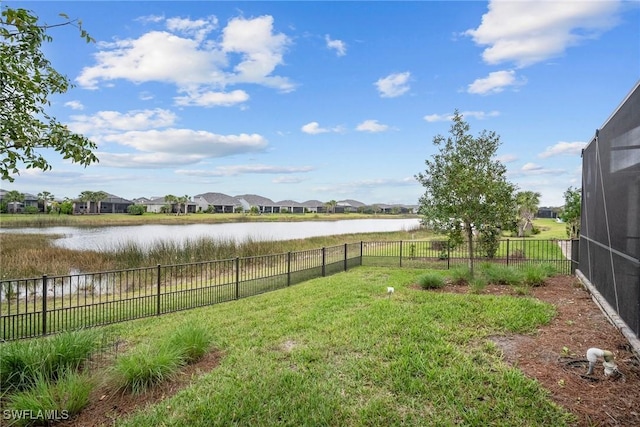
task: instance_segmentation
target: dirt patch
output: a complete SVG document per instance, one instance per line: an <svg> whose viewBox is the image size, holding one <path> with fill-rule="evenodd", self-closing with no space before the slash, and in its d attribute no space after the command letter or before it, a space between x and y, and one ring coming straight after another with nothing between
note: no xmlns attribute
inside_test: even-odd
<svg viewBox="0 0 640 427"><path fill-rule="evenodd" d="M91 393L89 405L76 417L56 425L56 426L93 427L114 425L116 420L124 417L147 406L152 405L172 396L190 384L193 378L211 371L218 365L222 356L220 352L215 351L207 354L195 363L186 366L168 381L162 383L143 394L133 395L127 392L114 392L107 385L98 387Z"/></svg>
<svg viewBox="0 0 640 427"><path fill-rule="evenodd" d="M531 289L531 296L554 305L558 315L547 325L540 327L535 334L490 337L502 350L506 362L522 370L526 375L539 381L551 394L552 399L577 417L579 426L640 426L640 363L633 353L626 338L611 324L576 278L571 276L559 276L547 280L545 285ZM597 365L593 375L585 376L587 369L586 352L591 346L612 351L621 376L614 379L604 377L601 360ZM500 295L518 295L510 286L489 285L480 293ZM448 285L437 292L469 293L469 287L461 285Z"/></svg>

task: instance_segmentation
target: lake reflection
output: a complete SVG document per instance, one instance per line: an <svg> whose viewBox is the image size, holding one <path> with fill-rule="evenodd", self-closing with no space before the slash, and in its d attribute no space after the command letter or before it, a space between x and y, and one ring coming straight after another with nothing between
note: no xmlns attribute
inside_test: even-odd
<svg viewBox="0 0 640 427"><path fill-rule="evenodd" d="M278 222L256 222L213 224L157 225L151 224L145 225L87 228L61 227L11 229L2 229L0 232L43 234L57 234L65 236L55 241L56 246L77 250L85 250L108 251L119 248L128 243L134 243L143 248L148 248L161 241L182 243L186 241L203 238L243 241L250 240L287 240L321 236L357 233L402 231L415 229L419 224L420 218L411 219L361 219L334 221Z"/></svg>

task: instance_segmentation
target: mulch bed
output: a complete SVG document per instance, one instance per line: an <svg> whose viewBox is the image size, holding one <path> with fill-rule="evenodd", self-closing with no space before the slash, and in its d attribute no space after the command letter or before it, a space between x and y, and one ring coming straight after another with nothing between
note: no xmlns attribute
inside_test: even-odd
<svg viewBox="0 0 640 427"><path fill-rule="evenodd" d="M548 279L544 286L532 288L531 296L554 305L558 315L547 325L540 327L535 334L492 337L493 341L502 349L505 361L523 371L526 375L539 381L550 393L555 402L574 414L578 420L577 426L620 426L625 427L640 426L640 362L633 353L627 340L607 319L576 277L569 276L559 276ZM616 378L604 376L602 364L598 363L593 375L587 376L586 352L591 346L612 351L618 368L622 375ZM516 295L510 286L489 285L483 290L482 294ZM468 286L447 285L438 292L469 292Z"/></svg>

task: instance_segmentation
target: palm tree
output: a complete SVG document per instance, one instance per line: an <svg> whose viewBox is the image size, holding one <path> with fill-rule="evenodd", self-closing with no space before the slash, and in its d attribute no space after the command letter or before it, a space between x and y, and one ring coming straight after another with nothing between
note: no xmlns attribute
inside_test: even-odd
<svg viewBox="0 0 640 427"><path fill-rule="evenodd" d="M330 201L325 204L325 205L327 208L327 213L335 213L335 207L337 206L337 202L334 200L330 200Z"/></svg>
<svg viewBox="0 0 640 427"><path fill-rule="evenodd" d="M165 202L169 205L169 213L173 213L173 205L177 203L178 203L178 198L175 196L171 194L167 194L169 195L165 195L164 198ZM180 210L178 207L178 214Z"/></svg>
<svg viewBox="0 0 640 427"><path fill-rule="evenodd" d="M533 220L538 210L539 200L541 196L539 192L525 191L516 193L516 203L517 227L518 237L524 237L526 230L529 230L532 226Z"/></svg>
<svg viewBox="0 0 640 427"><path fill-rule="evenodd" d="M101 202L109 196L108 193L101 191L97 191L99 192L93 192L92 195L91 201L97 204L97 209L96 213L100 215L101 209Z"/></svg>
<svg viewBox="0 0 640 427"><path fill-rule="evenodd" d="M17 211L18 204L24 202L25 198L25 195L16 190L12 190L7 192L4 197L4 201L6 202L8 206L13 204L13 213L15 214Z"/></svg>
<svg viewBox="0 0 640 427"><path fill-rule="evenodd" d="M48 208L53 201L54 199L54 195L47 191L43 191L39 193L38 194L38 201L43 203L43 213L47 213L48 212Z"/></svg>
<svg viewBox="0 0 640 427"><path fill-rule="evenodd" d="M181 212L180 206L183 205L184 205L184 213L186 216L187 212L187 205L190 200L190 197L187 195L184 196L175 198L178 205L178 216Z"/></svg>

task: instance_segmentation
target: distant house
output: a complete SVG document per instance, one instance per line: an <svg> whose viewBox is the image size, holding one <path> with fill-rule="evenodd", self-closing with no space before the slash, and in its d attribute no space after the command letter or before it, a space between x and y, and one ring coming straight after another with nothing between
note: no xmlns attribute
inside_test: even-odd
<svg viewBox="0 0 640 427"><path fill-rule="evenodd" d="M100 213L100 214L115 213L127 213L128 206L133 205L133 201L129 200L107 193L107 197L99 201L99 203L84 201L77 199L73 201L73 210L74 214Z"/></svg>
<svg viewBox="0 0 640 427"><path fill-rule="evenodd" d="M357 212L364 209L366 205L360 201L349 199L345 199L347 200L342 200L337 202L336 208L336 212L343 212L347 213L352 212Z"/></svg>
<svg viewBox="0 0 640 427"><path fill-rule="evenodd" d="M194 201L199 211L212 211L216 213L231 213L235 212L237 208L242 208L242 204L237 198L221 193L208 192L208 193L201 194L194 196Z"/></svg>
<svg viewBox="0 0 640 427"><path fill-rule="evenodd" d="M112 195L108 195L108 197L104 199L100 202L100 213L127 213L127 208L135 203L134 202L117 196Z"/></svg>
<svg viewBox="0 0 640 427"><path fill-rule="evenodd" d="M557 218L559 217L558 213L559 209L557 208L545 207L541 207L540 209L539 207L536 217L539 218Z"/></svg>
<svg viewBox="0 0 640 427"><path fill-rule="evenodd" d="M309 200L304 202L303 201L302 206L307 209L306 210L307 212L312 213L323 213L327 212L326 203L322 202L318 200Z"/></svg>
<svg viewBox="0 0 640 427"><path fill-rule="evenodd" d="M270 199L262 196L251 194L246 194L244 195L239 195L235 197L241 204L245 211L249 211L253 206L257 207L260 213L279 213L279 206L274 202Z"/></svg>
<svg viewBox="0 0 640 427"><path fill-rule="evenodd" d="M282 201L276 202L276 206L278 207L280 212L283 212L286 208L286 212L293 213L305 213L305 208L301 203L291 200L284 200Z"/></svg>
<svg viewBox="0 0 640 427"><path fill-rule="evenodd" d="M38 197L33 195L29 193L22 193L25 199L21 202L14 202L8 203L8 211L12 213L17 213L24 212L26 208L31 206L37 208L39 207ZM6 194L9 192L6 190L0 189L0 201L4 201Z"/></svg>

